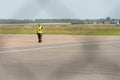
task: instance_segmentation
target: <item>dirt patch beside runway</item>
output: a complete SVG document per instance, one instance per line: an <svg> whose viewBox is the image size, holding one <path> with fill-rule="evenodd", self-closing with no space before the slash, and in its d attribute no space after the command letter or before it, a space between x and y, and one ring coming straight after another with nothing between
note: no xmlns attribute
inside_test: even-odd
<svg viewBox="0 0 120 80"><path fill-rule="evenodd" d="M0 48L16 47L29 46L41 45L52 44L56 44L67 43L71 43L85 41L94 40L92 41L97 40L106 40L115 39L119 39L120 37L120 36L114 36L108 35L110 36L106 35L43 35L43 41L42 43L38 43L37 36L38 35L32 34L0 34Z"/></svg>

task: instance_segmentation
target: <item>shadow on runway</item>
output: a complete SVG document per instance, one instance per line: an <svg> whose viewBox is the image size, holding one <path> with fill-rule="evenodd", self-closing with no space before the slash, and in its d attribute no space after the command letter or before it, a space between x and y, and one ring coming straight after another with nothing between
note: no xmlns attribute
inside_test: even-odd
<svg viewBox="0 0 120 80"><path fill-rule="evenodd" d="M78 79L81 80L89 80L87 79L95 80L99 80L103 79L102 77L104 77L105 80L118 80L120 79L119 74L120 76L120 66L113 60L103 56L104 55L101 55L106 53L102 53L102 49L100 47L103 45L99 44L86 44L88 45L84 44L86 45L82 45L82 50L81 48L79 49L84 51L81 53L79 53L84 55L82 58L79 54L74 56L77 56L72 58L71 59L69 62L66 62L53 71L49 77L48 80L78 80ZM90 75L91 75L94 74L93 77L96 77L95 75L100 75L101 77L97 77L98 78L94 79L90 77L87 76ZM93 42L93 38L91 37L90 41ZM77 77L79 76L79 78L77 79L74 79ZM83 76L84 74L84 78Z"/></svg>

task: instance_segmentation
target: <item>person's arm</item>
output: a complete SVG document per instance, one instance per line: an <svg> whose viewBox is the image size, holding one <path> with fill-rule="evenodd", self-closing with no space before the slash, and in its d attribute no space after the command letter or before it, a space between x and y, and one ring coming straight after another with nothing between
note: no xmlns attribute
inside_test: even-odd
<svg viewBox="0 0 120 80"><path fill-rule="evenodd" d="M41 28L43 31L43 26Z"/></svg>

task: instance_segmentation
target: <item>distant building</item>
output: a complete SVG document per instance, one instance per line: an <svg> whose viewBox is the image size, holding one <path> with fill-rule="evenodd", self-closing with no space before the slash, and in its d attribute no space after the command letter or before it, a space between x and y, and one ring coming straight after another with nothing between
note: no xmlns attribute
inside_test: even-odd
<svg viewBox="0 0 120 80"><path fill-rule="evenodd" d="M50 22L48 23L40 23L43 25L71 25L71 22Z"/></svg>
<svg viewBox="0 0 120 80"><path fill-rule="evenodd" d="M120 23L120 19L114 19L113 18L112 23L115 24L119 25Z"/></svg>

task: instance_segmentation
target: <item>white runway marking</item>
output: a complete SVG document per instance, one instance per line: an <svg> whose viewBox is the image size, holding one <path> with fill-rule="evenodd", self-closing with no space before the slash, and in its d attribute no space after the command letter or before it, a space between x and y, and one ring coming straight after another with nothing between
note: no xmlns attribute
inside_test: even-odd
<svg viewBox="0 0 120 80"><path fill-rule="evenodd" d="M25 49L15 50L1 51L0 53L7 53L10 52L8 53L13 52L28 51L39 50L46 49L57 48L68 47L79 46L83 45L96 44L107 43L111 43L116 42L116 41L102 41L100 42L90 42L78 43L79 44L75 43L73 44L61 45L55 46L45 47L33 48ZM117 41L118 42L120 42L120 41Z"/></svg>

